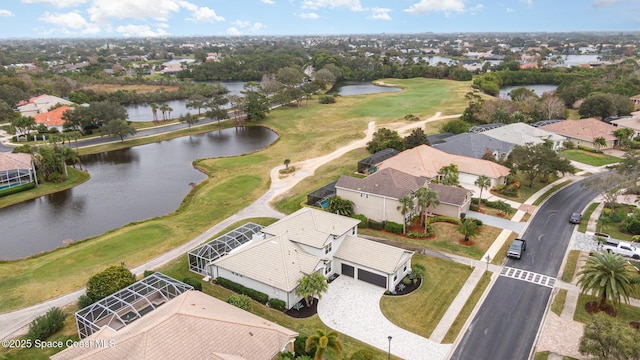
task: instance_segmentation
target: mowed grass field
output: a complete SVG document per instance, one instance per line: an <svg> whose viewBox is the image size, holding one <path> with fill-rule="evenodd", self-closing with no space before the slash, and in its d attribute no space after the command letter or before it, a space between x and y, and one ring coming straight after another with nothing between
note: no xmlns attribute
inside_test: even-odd
<svg viewBox="0 0 640 360"><path fill-rule="evenodd" d="M427 79L385 79L385 82L404 87L401 92L361 96L340 97L335 105L320 105L314 97L308 105L300 108L283 108L272 111L267 120L260 123L279 133L280 139L268 148L256 153L237 157L201 160L195 164L210 176L195 188L176 211L165 216L131 224L94 238L30 258L0 263L0 287L4 290L0 301L0 312L26 307L76 290L84 286L89 277L110 265L124 263L131 269L191 239L210 227L248 205L269 189L269 171L288 158L293 163L326 154L352 141L363 137L369 121L375 121L377 126L404 121L404 115L413 114L423 119L430 117L439 111L444 115L461 113L466 105L464 94L470 90L470 83ZM334 174L355 171L355 161L367 153L354 151L346 156L320 168L317 176L331 178L321 172ZM307 189L315 186L314 176L304 180L279 201L283 204L299 204ZM288 211L296 206L284 206Z"/></svg>

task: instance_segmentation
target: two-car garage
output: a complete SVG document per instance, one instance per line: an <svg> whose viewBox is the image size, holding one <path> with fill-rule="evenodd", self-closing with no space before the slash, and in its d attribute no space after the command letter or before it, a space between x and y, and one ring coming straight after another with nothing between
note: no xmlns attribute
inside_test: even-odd
<svg viewBox="0 0 640 360"><path fill-rule="evenodd" d="M341 274L347 276L361 280L387 289L387 277L382 275L376 274L372 272L365 270L361 268L357 268L353 266L348 264L342 263L341 270Z"/></svg>

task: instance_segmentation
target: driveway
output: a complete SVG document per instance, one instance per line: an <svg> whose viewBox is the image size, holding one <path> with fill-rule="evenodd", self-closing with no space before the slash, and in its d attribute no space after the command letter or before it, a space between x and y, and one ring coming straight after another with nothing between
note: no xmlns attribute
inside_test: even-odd
<svg viewBox="0 0 640 360"><path fill-rule="evenodd" d="M403 359L418 360L422 359L439 360L444 360L451 349L452 344L439 344L400 328L388 321L381 311L379 304L384 292L383 288L342 275L332 282L318 304L318 314L321 320L328 326L338 331L383 350L388 352L389 346L388 336L392 336L391 345L391 353Z"/></svg>
<svg viewBox="0 0 640 360"><path fill-rule="evenodd" d="M525 222L519 222L513 221L495 216L493 216L473 211L467 211L466 214L467 217L476 218L480 220L485 224L503 229L510 230L519 234L521 234L523 229L526 224Z"/></svg>

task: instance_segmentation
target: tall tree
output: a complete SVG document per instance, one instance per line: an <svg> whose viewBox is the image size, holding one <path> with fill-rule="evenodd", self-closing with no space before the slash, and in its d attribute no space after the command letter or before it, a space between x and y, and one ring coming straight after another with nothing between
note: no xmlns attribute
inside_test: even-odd
<svg viewBox="0 0 640 360"><path fill-rule="evenodd" d="M542 143L538 144L528 144L525 146L518 145L513 148L507 159L507 164L512 170L521 172L529 181L529 187L532 187L534 179L539 176L543 176L554 175L560 173L572 172L575 170L568 159L563 159L554 151L546 146Z"/></svg>
<svg viewBox="0 0 640 360"><path fill-rule="evenodd" d="M341 341L339 340L337 332L333 331L327 333L323 330L319 329L316 329L315 334L308 337L305 344L305 351L310 351L314 346L316 350L314 356L313 360L324 360L326 357L326 352L330 349L334 351L338 354L342 353L343 346Z"/></svg>
<svg viewBox="0 0 640 360"><path fill-rule="evenodd" d="M150 103L152 104L150 105L152 110L153 121L157 121L158 119L157 112L159 107L158 104L154 103Z"/></svg>
<svg viewBox="0 0 640 360"><path fill-rule="evenodd" d="M595 149L596 151L600 151L601 147L607 145L606 140L605 138L600 136L601 137L598 137L594 138L593 145L594 143Z"/></svg>
<svg viewBox="0 0 640 360"><path fill-rule="evenodd" d="M452 163L452 164L443 167L438 171L439 177L439 181L441 184L453 186L459 186L459 173L458 166Z"/></svg>
<svg viewBox="0 0 640 360"><path fill-rule="evenodd" d="M411 195L407 195L398 199L400 205L397 206L397 210L402 214L403 218L403 234L406 234L407 215L411 214L415 206L414 199Z"/></svg>
<svg viewBox="0 0 640 360"><path fill-rule="evenodd" d="M11 125L15 130L16 135L25 135L32 131L35 127L35 118L28 116L20 116L14 117L11 121Z"/></svg>
<svg viewBox="0 0 640 360"><path fill-rule="evenodd" d="M415 128L408 136L404 138L403 143L405 149L411 149L420 145L429 145L429 142L427 136L422 128Z"/></svg>
<svg viewBox="0 0 640 360"><path fill-rule="evenodd" d="M265 119L270 110L269 107L269 101L264 91L260 88L259 83L250 81L245 84L241 92L244 96L243 106L243 110L249 121L253 122Z"/></svg>
<svg viewBox="0 0 640 360"><path fill-rule="evenodd" d="M194 124L198 122L199 122L199 118L196 116L192 115L189 113L188 113L184 115L180 115L180 118L179 116L178 120L183 123L187 123L189 128Z"/></svg>
<svg viewBox="0 0 640 360"><path fill-rule="evenodd" d="M578 284L581 288L583 293L590 293L600 299L598 307L605 310L608 300L611 300L615 305L619 305L622 298L628 303L630 297L636 290L634 283L634 271L624 258L616 254L609 252L594 252L592 257L588 258L586 263L578 274Z"/></svg>
<svg viewBox="0 0 640 360"><path fill-rule="evenodd" d="M201 109L205 107L206 107L207 100L204 95L198 94L193 94L186 102L186 107L190 109L197 109L198 111L198 115L202 114L201 113Z"/></svg>
<svg viewBox="0 0 640 360"><path fill-rule="evenodd" d="M301 278L296 289L296 294L303 297L307 306L307 307L311 306L312 300L315 297L321 298L323 293L327 291L328 285L327 278L322 274L318 272L313 272L313 273L305 275Z"/></svg>
<svg viewBox="0 0 640 360"><path fill-rule="evenodd" d="M638 339L637 331L628 325L614 318L603 313L598 313L593 315L590 322L586 324L583 335L580 340L579 349L580 353L584 355L589 355L599 359L614 359L623 360L640 358L640 343Z"/></svg>
<svg viewBox="0 0 640 360"><path fill-rule="evenodd" d="M379 128L373 135L372 140L368 142L366 146L367 150L372 154L385 149L390 148L400 151L404 150L403 140L400 136L397 131L384 128Z"/></svg>
<svg viewBox="0 0 640 360"><path fill-rule="evenodd" d="M440 204L438 193L432 189L428 187L421 187L415 191L415 195L419 209L421 218L423 222L423 226L425 227L425 234L428 222L426 218L426 214L429 207L433 206L435 207Z"/></svg>
<svg viewBox="0 0 640 360"><path fill-rule="evenodd" d="M161 111L162 115L162 120L165 121L167 120L167 118L166 114L169 108L169 105L167 104L163 104L159 106L159 110Z"/></svg>
<svg viewBox="0 0 640 360"><path fill-rule="evenodd" d="M135 127L129 125L127 121L120 119L116 119L108 122L100 129L101 134L119 138L124 143L124 138L128 135L135 135L136 131Z"/></svg>
<svg viewBox="0 0 640 360"><path fill-rule="evenodd" d="M630 128L626 128L622 127L617 129L613 131L613 135L619 140L619 144L620 146L624 146L628 144L628 143L635 134L634 130Z"/></svg>
<svg viewBox="0 0 640 360"><path fill-rule="evenodd" d="M488 176L484 175L480 175L476 180L474 184L480 188L479 205L482 203L482 194L484 189L488 189L491 185L491 180Z"/></svg>

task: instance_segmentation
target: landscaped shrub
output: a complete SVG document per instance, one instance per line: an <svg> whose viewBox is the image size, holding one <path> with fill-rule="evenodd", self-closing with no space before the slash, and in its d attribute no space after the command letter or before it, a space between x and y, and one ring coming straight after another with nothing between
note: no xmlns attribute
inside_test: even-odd
<svg viewBox="0 0 640 360"><path fill-rule="evenodd" d="M563 147L570 150L575 148L575 144L573 142L569 141L564 141L563 143Z"/></svg>
<svg viewBox="0 0 640 360"><path fill-rule="evenodd" d="M306 346L307 336L300 335L295 339L294 344L294 351L297 356L303 356L316 353L315 352L315 347L311 348L309 352L305 351Z"/></svg>
<svg viewBox="0 0 640 360"><path fill-rule="evenodd" d="M634 235L632 238L632 242L640 242L640 235Z"/></svg>
<svg viewBox="0 0 640 360"><path fill-rule="evenodd" d="M228 289L241 294L246 295L255 300L263 304L266 304L268 300L268 295L266 294L244 286L224 278L219 277L215 279L218 284Z"/></svg>
<svg viewBox="0 0 640 360"><path fill-rule="evenodd" d="M379 222L369 219L368 222L368 227L375 230L383 230L384 228L384 222Z"/></svg>
<svg viewBox="0 0 640 360"><path fill-rule="evenodd" d="M232 295L228 298L227 303L228 303L244 310L249 311L251 310L251 298L245 295L234 295L236 294Z"/></svg>
<svg viewBox="0 0 640 360"><path fill-rule="evenodd" d="M144 279L145 278L155 273L155 271L149 270L145 270L143 274Z"/></svg>
<svg viewBox="0 0 640 360"><path fill-rule="evenodd" d="M368 221L367 217L361 214L352 214L351 216L352 218L360 220L360 223L358 224L358 228L367 228L368 226Z"/></svg>
<svg viewBox="0 0 640 360"><path fill-rule="evenodd" d="M185 277L183 280L183 282L193 287L195 290L202 291L202 283L197 279L189 277Z"/></svg>
<svg viewBox="0 0 640 360"><path fill-rule="evenodd" d="M470 218L470 220L474 222L478 227L483 225L483 223L480 219L474 218Z"/></svg>
<svg viewBox="0 0 640 360"><path fill-rule="evenodd" d="M408 277L404 277L401 281L401 283L407 285L411 284L412 280L407 276Z"/></svg>
<svg viewBox="0 0 640 360"><path fill-rule="evenodd" d="M325 96L320 96L319 101L320 104L332 104L336 102L336 98L334 96L330 95L323 95Z"/></svg>
<svg viewBox="0 0 640 360"><path fill-rule="evenodd" d="M375 354L370 350L366 349L363 349L356 352L351 356L350 360L375 360L376 358Z"/></svg>
<svg viewBox="0 0 640 360"><path fill-rule="evenodd" d="M477 204L471 203L469 209L469 210L474 211L478 211L480 208L481 207Z"/></svg>
<svg viewBox="0 0 640 360"><path fill-rule="evenodd" d="M78 309L82 309L89 306L93 304L94 302L90 297L85 294L83 294L78 298L77 305Z"/></svg>
<svg viewBox="0 0 640 360"><path fill-rule="evenodd" d="M640 233L640 221L636 219L630 221L627 227L627 231L632 234L637 235L639 235Z"/></svg>
<svg viewBox="0 0 640 360"><path fill-rule="evenodd" d="M286 310L286 303L280 299L272 298L268 301L269 306L277 310L284 311Z"/></svg>
<svg viewBox="0 0 640 360"><path fill-rule="evenodd" d="M414 238L418 239L423 238L428 238L433 236L434 235L434 231L432 227L428 226L427 229L427 233L417 232L408 232L407 235L410 238Z"/></svg>
<svg viewBox="0 0 640 360"><path fill-rule="evenodd" d="M398 234L402 234L403 232L403 225L390 221L386 221L385 224L385 230L390 232Z"/></svg>
<svg viewBox="0 0 640 360"><path fill-rule="evenodd" d="M434 216L429 218L429 223L442 222L450 223L452 224L459 225L461 221L457 218L448 216L443 216L437 215L439 216Z"/></svg>
<svg viewBox="0 0 640 360"><path fill-rule="evenodd" d="M1 190L0 191L0 197L8 196L9 195L24 191L29 190L36 187L35 182L30 182L32 183L28 183L20 185L15 186Z"/></svg>
<svg viewBox="0 0 640 360"><path fill-rule="evenodd" d="M58 307L53 307L46 314L38 317L30 324L28 332L26 336L28 339L35 340L44 340L62 328L67 315Z"/></svg>
<svg viewBox="0 0 640 360"><path fill-rule="evenodd" d="M500 192L504 189L506 185L504 184L500 184L495 186L491 189L493 191Z"/></svg>
<svg viewBox="0 0 640 360"><path fill-rule="evenodd" d="M86 295L90 297L95 302L100 300L132 284L136 281L135 277L125 266L113 265L91 277L88 282L86 288Z"/></svg>
<svg viewBox="0 0 640 360"><path fill-rule="evenodd" d="M506 186L502 189L501 194L506 196L513 197L517 197L518 195L518 189L519 187L514 183Z"/></svg>

